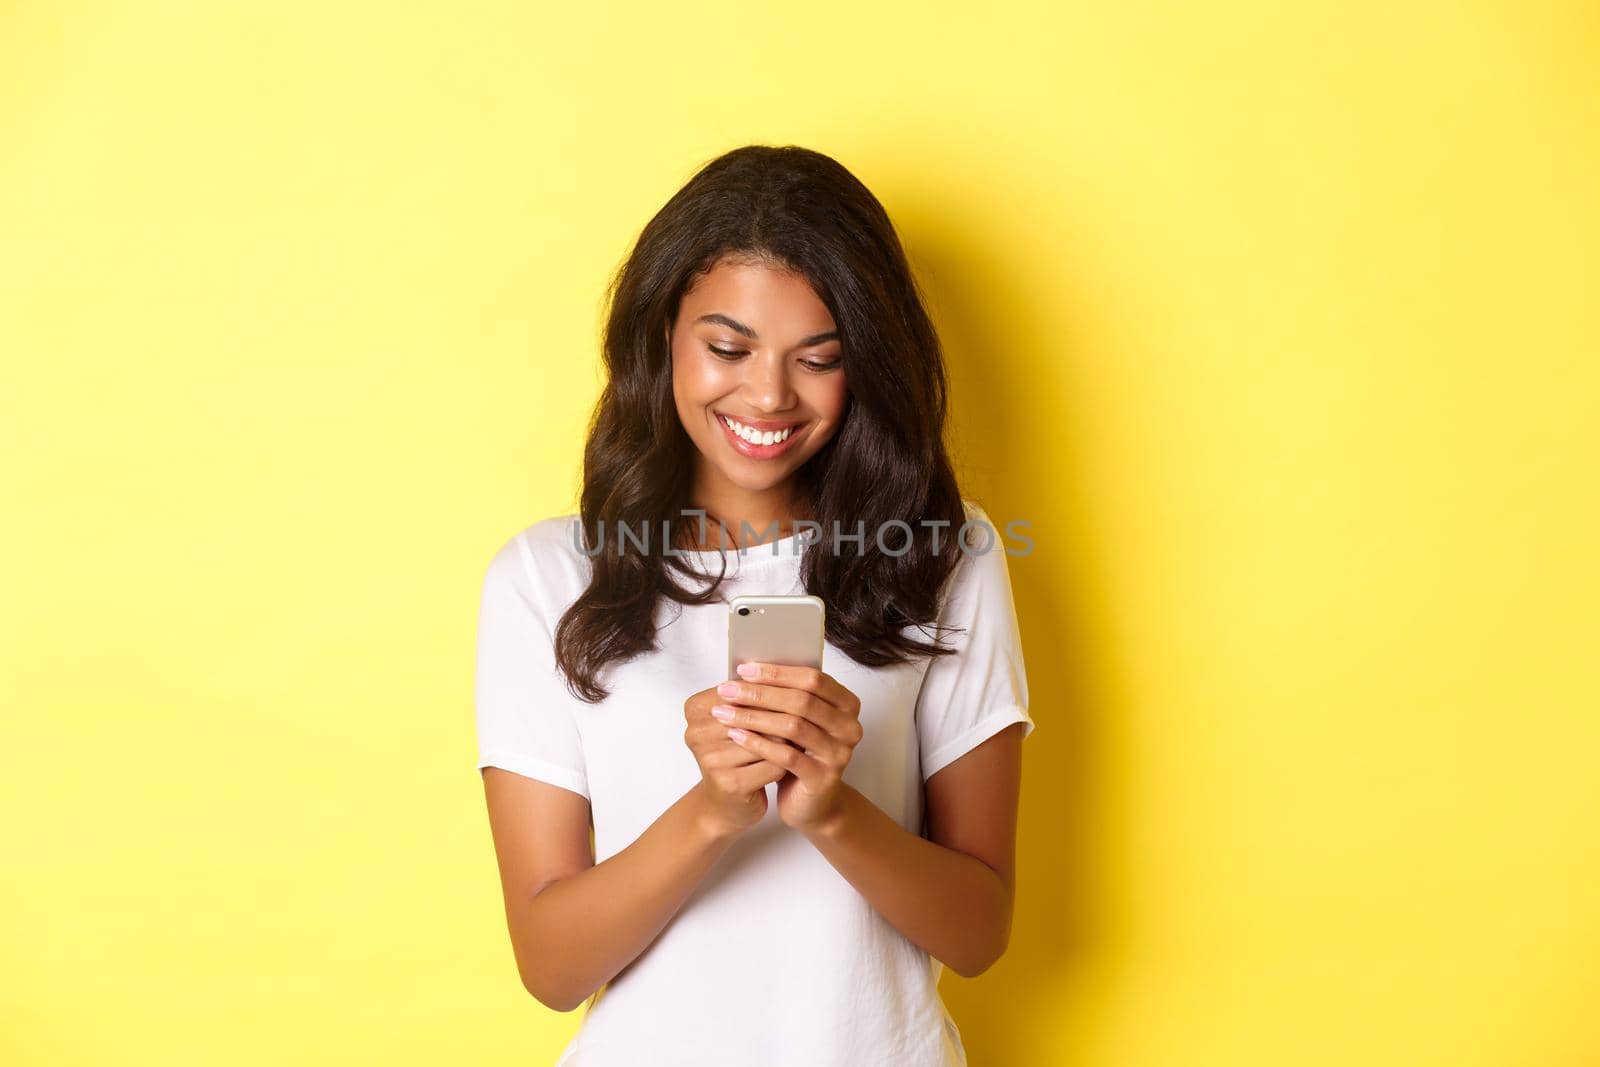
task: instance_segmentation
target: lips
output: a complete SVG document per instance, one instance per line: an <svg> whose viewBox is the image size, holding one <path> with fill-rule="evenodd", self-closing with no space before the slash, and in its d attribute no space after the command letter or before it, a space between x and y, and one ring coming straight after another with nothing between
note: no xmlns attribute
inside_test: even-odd
<svg viewBox="0 0 1600 1067"><path fill-rule="evenodd" d="M736 424L758 431L778 431L803 425L805 420L773 420L749 417L721 412L713 412L720 418L725 418Z"/></svg>
<svg viewBox="0 0 1600 1067"><path fill-rule="evenodd" d="M741 455L755 459L771 459L781 455L795 445L806 422L779 422L771 420L734 420L755 430L776 432L785 429L792 430L784 440L765 445L752 443L734 432L728 421L728 417L716 412L716 420L731 447Z"/></svg>

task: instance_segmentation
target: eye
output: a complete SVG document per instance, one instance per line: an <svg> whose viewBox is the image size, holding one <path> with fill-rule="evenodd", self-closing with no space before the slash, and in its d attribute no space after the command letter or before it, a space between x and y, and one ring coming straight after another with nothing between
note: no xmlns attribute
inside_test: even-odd
<svg viewBox="0 0 1600 1067"><path fill-rule="evenodd" d="M811 360L800 360L801 364L809 370L819 373L835 370L844 360L840 357L830 360L821 361ZM724 348L714 344L707 343L708 350L720 358L727 361L734 361L746 354L745 350Z"/></svg>

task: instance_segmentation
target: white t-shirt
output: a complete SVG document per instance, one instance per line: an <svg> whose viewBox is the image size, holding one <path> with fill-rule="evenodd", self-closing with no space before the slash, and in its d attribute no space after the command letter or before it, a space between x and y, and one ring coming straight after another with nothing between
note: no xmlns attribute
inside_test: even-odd
<svg viewBox="0 0 1600 1067"><path fill-rule="evenodd" d="M955 1067L967 1062L958 1030L937 991L943 965L904 937L808 841L778 818L774 782L764 818L735 838L653 942L602 989L555 1067L875 1067ZM611 696L591 706L570 695L552 657L554 626L587 584L590 560L579 550L577 515L544 519L514 535L491 559L483 584L476 667L477 768L493 766L566 788L590 799L597 864L628 846L702 777L683 736L685 698L726 679L726 603L684 606L663 597L657 607L658 650L607 668L601 677ZM1013 722L1032 732L1021 646L1002 538L974 538L994 544L987 553L963 553L945 592L939 622L967 629L944 637L959 653L880 668L864 667L827 643L822 668L858 696L863 733L843 778L909 831L923 835L923 780ZM688 553L698 569L716 575L723 554L729 575L719 593L800 593L800 541L794 536L748 549ZM966 501L968 518L989 522L982 509Z"/></svg>

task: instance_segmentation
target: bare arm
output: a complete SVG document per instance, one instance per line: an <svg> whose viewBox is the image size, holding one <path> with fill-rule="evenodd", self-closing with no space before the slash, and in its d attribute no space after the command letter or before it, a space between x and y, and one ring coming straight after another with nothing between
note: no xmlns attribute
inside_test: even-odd
<svg viewBox="0 0 1600 1067"><path fill-rule="evenodd" d="M1015 834L1020 783L1022 725L1014 723L938 772L925 782L929 840L909 832L853 787L844 787L841 809L833 819L805 834L825 857L901 934L964 977L977 977L1004 953L1010 934L1014 894Z"/></svg>
<svg viewBox="0 0 1600 1067"><path fill-rule="evenodd" d="M590 804L583 794L491 766L483 768L485 789L513 948L521 981L530 994L554 1010L571 1011L639 956L659 934L736 836L765 816L768 803L765 787L785 776L784 768L759 759L727 739L725 729L707 714L718 695L712 688L691 695L684 703L685 739L703 777L628 846L596 866L590 840Z"/></svg>
<svg viewBox="0 0 1600 1067"><path fill-rule="evenodd" d="M596 866L591 848L589 802L579 793L493 767L483 769L486 797L515 959L523 985L540 1002L557 1011L572 1011L643 952L662 930L737 833L716 817L699 782L693 786L627 847Z"/></svg>
<svg viewBox="0 0 1600 1067"><path fill-rule="evenodd" d="M1021 745L1027 724L1014 721L924 781L928 838L907 830L842 777L862 733L858 698L831 676L814 668L762 663L739 665L743 681L724 683L718 691L733 703L718 708L739 746L792 773L778 786L778 810L786 825L800 831L876 910L908 939L964 977L978 976L1003 954L1009 939L1014 891L1015 833L1020 787Z"/></svg>

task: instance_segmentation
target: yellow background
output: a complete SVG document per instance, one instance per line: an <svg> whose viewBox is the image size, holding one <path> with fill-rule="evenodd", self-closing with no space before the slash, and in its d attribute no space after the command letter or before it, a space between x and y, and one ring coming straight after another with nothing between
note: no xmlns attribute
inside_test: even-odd
<svg viewBox="0 0 1600 1067"><path fill-rule="evenodd" d="M1031 520L1035 554L1011 560L1039 731L1027 744L1018 914L1009 955L983 977L943 985L975 1064L1569 1067L1600 1062L1600 638L1600 404L1594 260L1600 229L1596 6L1586 3L1363 3L758 5L11 3L0 16L0 304L4 639L0 781L0 1059L9 1064L549 1063L577 1023L524 995L510 954L474 751L471 680L478 587L489 556L516 528L573 508L582 429L596 389L600 289L642 224L703 161L743 142L799 143L835 155L878 193L901 231L950 351L965 488L999 520Z"/></svg>

